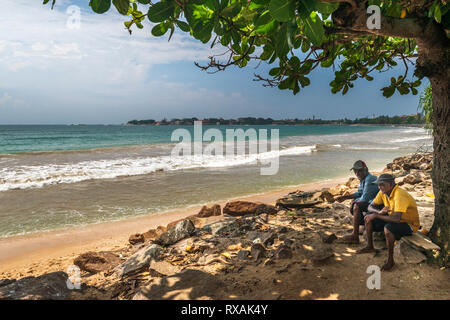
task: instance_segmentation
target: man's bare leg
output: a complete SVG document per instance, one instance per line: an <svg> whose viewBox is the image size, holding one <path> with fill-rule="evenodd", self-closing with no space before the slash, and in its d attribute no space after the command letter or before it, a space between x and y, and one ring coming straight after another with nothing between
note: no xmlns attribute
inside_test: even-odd
<svg viewBox="0 0 450 320"><path fill-rule="evenodd" d="M358 205L354 203L353 208L353 230L351 235L343 236L342 241L346 243L350 243L359 244L359 235L360 215L360 209Z"/></svg>
<svg viewBox="0 0 450 320"><path fill-rule="evenodd" d="M388 247L388 259L385 263L381 268L381 270L387 271L391 269L395 264L393 256L395 237L393 233L391 232L386 228L384 228L385 235L387 247Z"/></svg>
<svg viewBox="0 0 450 320"><path fill-rule="evenodd" d="M358 251L357 250L357 254L368 253L374 252L375 250L373 244L372 232L373 230L372 222L368 222L370 223L365 223L365 227L367 238L367 243L366 247L363 248Z"/></svg>

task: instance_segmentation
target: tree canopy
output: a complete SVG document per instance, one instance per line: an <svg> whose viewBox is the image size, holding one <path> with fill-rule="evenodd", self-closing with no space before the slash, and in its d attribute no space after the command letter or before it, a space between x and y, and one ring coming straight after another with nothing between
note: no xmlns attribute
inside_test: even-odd
<svg viewBox="0 0 450 320"><path fill-rule="evenodd" d="M144 28L144 22L150 20L153 24L151 34L158 37L168 34L169 41L176 29L188 33L204 43L211 42L211 47L220 44L228 49L225 55L210 57L207 65L197 65L203 69L213 72L221 71L232 65L245 67L251 59L274 64L267 75L255 74L255 80L263 82L265 86L276 86L280 89L292 90L294 94L310 84L310 73L318 67L335 69L334 78L330 83L332 92L346 94L358 78L373 81L373 72L384 72L400 63L404 65L404 72L391 80L382 90L385 97L390 97L397 91L401 94L417 94L424 74L419 72L413 75L410 69L418 55L415 37L424 33L427 24L433 24L435 29L449 30L450 6L446 1L406 0L234 0L164 0L154 3L149 0L90 0L89 4L94 12L102 14L114 7L119 13L131 17L124 25L131 33L134 28ZM370 30L367 23L372 23L375 28ZM44 0L45 5L51 0Z"/></svg>

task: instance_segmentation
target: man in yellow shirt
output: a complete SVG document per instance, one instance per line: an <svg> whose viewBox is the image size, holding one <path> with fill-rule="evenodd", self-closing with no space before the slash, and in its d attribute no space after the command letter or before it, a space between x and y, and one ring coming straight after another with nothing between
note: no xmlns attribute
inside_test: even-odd
<svg viewBox="0 0 450 320"><path fill-rule="evenodd" d="M395 240L400 240L401 237L410 235L418 230L420 226L418 212L416 203L412 196L406 191L395 184L395 180L393 176L389 174L383 174L373 183L378 184L380 191L369 206L368 213L364 218L365 225L367 236L367 245L357 253L367 253L375 251L373 244L372 231L384 231L386 236L386 242L388 249L388 259L381 269L384 270L389 270L394 266L393 251ZM376 206L382 206L382 210L378 210Z"/></svg>

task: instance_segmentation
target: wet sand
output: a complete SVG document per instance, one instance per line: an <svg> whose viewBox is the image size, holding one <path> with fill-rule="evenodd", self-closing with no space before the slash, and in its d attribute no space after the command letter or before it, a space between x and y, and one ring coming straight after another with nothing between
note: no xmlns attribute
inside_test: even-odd
<svg viewBox="0 0 450 320"><path fill-rule="evenodd" d="M59 265L71 265L75 257L87 251L107 251L114 250L127 245L129 236L136 233L143 233L160 225L164 226L173 221L198 213L202 206L197 206L169 212L158 215L139 217L113 222L108 222L73 228L0 239L0 279L4 277L19 277L34 274L39 274L40 269L47 273L49 261L59 261ZM334 186L347 181L349 177L302 185L292 188L286 188L256 195L238 197L241 200L274 204L277 199L295 190L311 191ZM229 201L217 202L222 208Z"/></svg>

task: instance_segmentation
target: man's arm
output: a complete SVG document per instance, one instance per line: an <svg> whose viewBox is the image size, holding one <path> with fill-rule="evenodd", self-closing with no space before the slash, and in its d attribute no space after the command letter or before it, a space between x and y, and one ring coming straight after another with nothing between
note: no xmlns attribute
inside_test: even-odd
<svg viewBox="0 0 450 320"><path fill-rule="evenodd" d="M388 222L399 223L401 220L402 212L395 212L391 215L377 215L376 219L377 218L380 219L386 222Z"/></svg>

